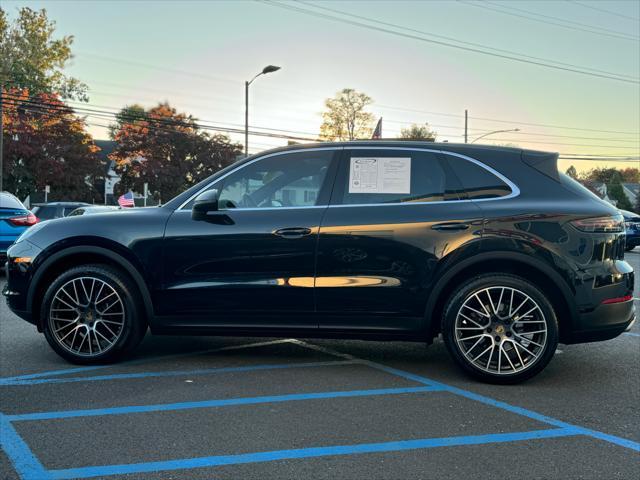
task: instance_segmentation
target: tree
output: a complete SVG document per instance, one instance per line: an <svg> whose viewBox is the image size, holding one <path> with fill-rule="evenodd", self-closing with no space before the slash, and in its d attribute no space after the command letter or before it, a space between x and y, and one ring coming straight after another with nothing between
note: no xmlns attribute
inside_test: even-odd
<svg viewBox="0 0 640 480"><path fill-rule="evenodd" d="M121 180L117 185L119 192L132 190L143 192L144 183L149 183L149 190L158 201L169 199L224 167L234 162L242 152L242 147L236 143L232 143L227 136L219 134L211 135L201 130L193 117L184 113L179 113L167 103L161 103L154 107L143 111L136 106L123 108L111 129L113 138L117 142L116 147L108 157L116 162L115 171L121 175Z"/></svg>
<svg viewBox="0 0 640 480"><path fill-rule="evenodd" d="M342 141L358 139L370 138L372 134L374 125L374 115L364 110L373 103L372 99L364 93L358 92L353 89L344 89L338 92L334 98L330 98L325 100L326 111L322 113L323 122L320 128L320 136L322 140L333 141Z"/></svg>
<svg viewBox="0 0 640 480"><path fill-rule="evenodd" d="M70 36L54 39L55 22L49 20L45 9L37 11L22 6L14 23L10 23L6 11L0 7L0 84L4 83L10 88L16 88L29 91L32 95L47 93L55 94L63 99L74 98L87 101L87 86L77 79L64 75L62 69L72 57L71 48L74 38Z"/></svg>
<svg viewBox="0 0 640 480"><path fill-rule="evenodd" d="M437 136L436 132L430 129L428 123L423 124L425 125L412 124L409 128L402 128L399 138L406 140L420 140L424 141L435 142Z"/></svg>
<svg viewBox="0 0 640 480"><path fill-rule="evenodd" d="M577 179L578 177L577 171L575 167L572 165L566 170L566 174L570 177L574 179Z"/></svg>
<svg viewBox="0 0 640 480"><path fill-rule="evenodd" d="M614 168L602 167L598 167L580 175L580 179L586 181L599 182L607 184L611 184L616 182L620 183L622 180L622 176L620 171Z"/></svg>
<svg viewBox="0 0 640 480"><path fill-rule="evenodd" d="M93 186L95 179L103 175L103 166L96 155L99 149L85 130L85 123L54 94L44 94L30 95L29 91L12 89L8 92L13 100L5 104L4 112L4 174L6 189L14 193L20 198L24 198L35 191L42 191L47 184L51 187L50 199L94 201L102 198L102 193L95 190Z"/></svg>
<svg viewBox="0 0 640 480"><path fill-rule="evenodd" d="M623 182L632 183L640 183L640 169L636 168L628 167L621 170L621 174Z"/></svg>
<svg viewBox="0 0 640 480"><path fill-rule="evenodd" d="M622 185L618 179L617 181L608 185L607 189L608 195L611 199L616 201L616 206L618 209L629 210L633 207L627 195L624 193L624 189Z"/></svg>

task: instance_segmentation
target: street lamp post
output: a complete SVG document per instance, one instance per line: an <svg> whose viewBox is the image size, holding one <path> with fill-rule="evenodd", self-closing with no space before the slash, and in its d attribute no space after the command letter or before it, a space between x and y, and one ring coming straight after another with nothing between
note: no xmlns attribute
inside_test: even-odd
<svg viewBox="0 0 640 480"><path fill-rule="evenodd" d="M520 131L519 127L514 129L500 130L490 132L480 136L470 142L471 143L475 143L476 141L493 134L499 133L512 132L516 132Z"/></svg>
<svg viewBox="0 0 640 480"><path fill-rule="evenodd" d="M274 72L282 68L277 66L269 65L264 67L262 71L256 75L249 81L245 81L245 155L248 156L248 136L249 96L249 86L258 76Z"/></svg>

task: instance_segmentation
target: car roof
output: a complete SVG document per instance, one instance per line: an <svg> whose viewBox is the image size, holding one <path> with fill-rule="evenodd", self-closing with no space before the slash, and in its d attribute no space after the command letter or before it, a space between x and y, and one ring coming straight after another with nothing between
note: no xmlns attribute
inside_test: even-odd
<svg viewBox="0 0 640 480"><path fill-rule="evenodd" d="M356 146L359 147L394 147L424 148L448 151L454 151L463 149L468 152L473 151L483 152L490 151L521 152L526 150L519 147L489 145L465 143L435 142L408 140L391 139L369 140L359 140L335 142L322 142L298 144L289 145L259 152L254 157L261 156L268 152L325 148L347 148ZM549 153L553 152L537 151L525 149L530 152Z"/></svg>

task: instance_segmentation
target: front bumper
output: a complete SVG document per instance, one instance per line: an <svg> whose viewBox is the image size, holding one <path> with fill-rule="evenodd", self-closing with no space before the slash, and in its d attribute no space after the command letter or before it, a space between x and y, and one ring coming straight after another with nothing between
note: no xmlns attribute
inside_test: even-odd
<svg viewBox="0 0 640 480"><path fill-rule="evenodd" d="M38 247L25 240L13 245L8 249L6 262L4 265L7 281L2 293L10 310L18 316L31 323L35 324L32 314L32 310L28 300L29 287L33 278L34 267L39 260L38 255L41 251ZM31 262L17 263L14 260L19 257L24 258L30 258Z"/></svg>

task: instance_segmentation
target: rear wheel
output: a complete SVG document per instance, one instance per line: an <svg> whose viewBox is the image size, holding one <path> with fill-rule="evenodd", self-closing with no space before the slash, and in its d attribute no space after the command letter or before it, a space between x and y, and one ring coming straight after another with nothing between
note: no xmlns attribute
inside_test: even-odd
<svg viewBox="0 0 640 480"><path fill-rule="evenodd" d="M541 371L549 363L558 345L558 325L552 305L542 292L529 282L519 277L503 274L487 274L477 278L452 295L445 309L443 324L443 335L448 349L458 364L472 376L491 383L515 383L528 379Z"/></svg>
<svg viewBox="0 0 640 480"><path fill-rule="evenodd" d="M86 265L70 269L59 276L46 291L41 311L41 317L44 333L48 342L57 353L71 362L83 364L106 363L115 361L135 348L142 339L146 330L135 289L126 275L115 269L102 265Z"/></svg>

